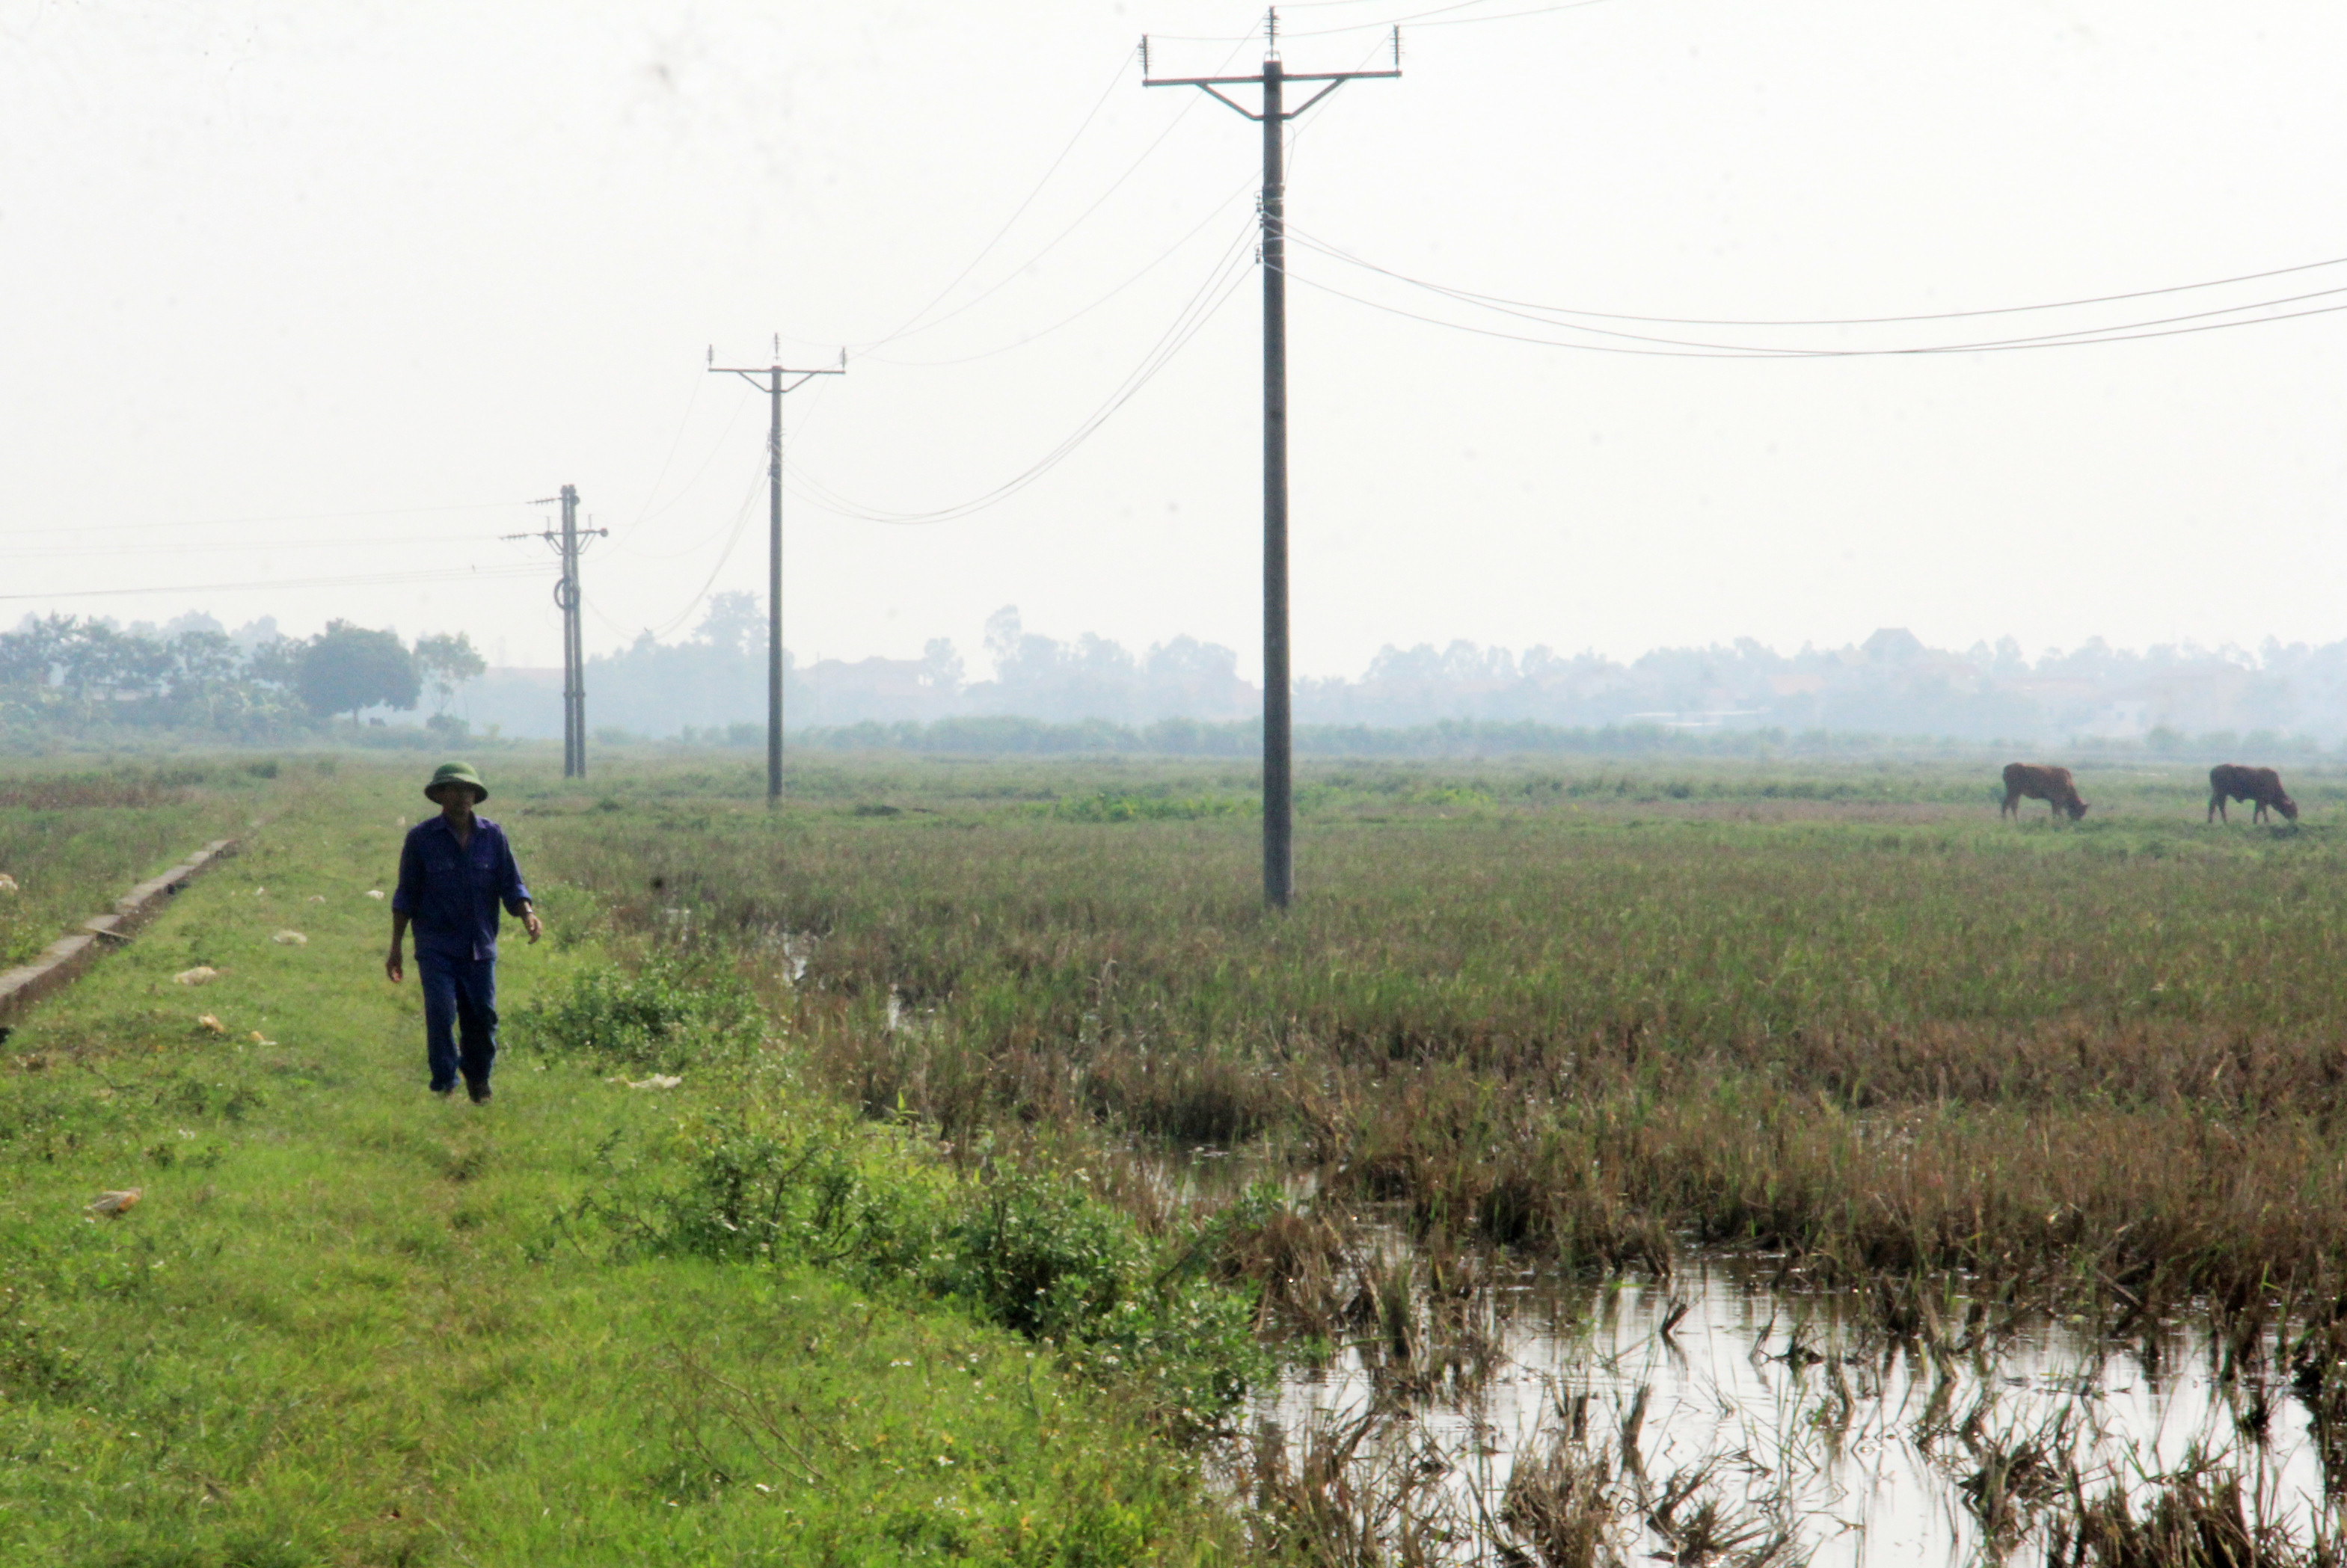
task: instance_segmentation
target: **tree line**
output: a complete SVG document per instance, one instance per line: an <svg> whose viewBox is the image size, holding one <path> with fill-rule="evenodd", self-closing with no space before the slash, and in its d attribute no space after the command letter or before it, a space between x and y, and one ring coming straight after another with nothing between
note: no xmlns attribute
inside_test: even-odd
<svg viewBox="0 0 2347 1568"><path fill-rule="evenodd" d="M1581 732L1857 733L2053 744L2076 739L2139 743L2157 750L2184 735L2232 736L2270 752L2287 739L2336 744L2347 737L2347 642L2212 649L2186 644L2128 651L2100 641L2030 654L2010 638L1962 650L1931 648L1905 629L1886 628L1850 646L1778 651L1749 639L1705 647L1659 648L1628 661L1537 646L1519 651L1466 641L1382 649L1358 676L1299 679L1294 695L1295 721L1338 733L1427 730L1455 723ZM1181 636L1141 651L1091 633L1062 641L1028 629L1008 606L986 623L981 668L970 672L951 641L932 639L918 659L786 660L786 706L793 728L948 737L998 733L961 722L1003 718L1144 733L1174 720L1221 727L1254 722L1262 696L1232 649ZM651 738L762 744L766 682L764 620L749 595L721 595L689 639L662 645L647 635L628 649L589 660L587 675L589 723ZM559 733L559 693L549 685L505 684L495 676L470 698L471 712L517 736Z"/></svg>
<svg viewBox="0 0 2347 1568"><path fill-rule="evenodd" d="M118 732L156 732L193 740L261 741L323 730L345 715L353 724L371 707L413 712L428 690L438 701L431 727L462 733L463 723L446 716L446 704L465 683L484 674L487 664L464 633L436 634L405 644L396 633L337 620L312 638L269 636L241 643L213 623L162 631L122 629L105 620L55 615L27 619L13 631L0 633L0 740L26 743L56 738L102 738Z"/></svg>

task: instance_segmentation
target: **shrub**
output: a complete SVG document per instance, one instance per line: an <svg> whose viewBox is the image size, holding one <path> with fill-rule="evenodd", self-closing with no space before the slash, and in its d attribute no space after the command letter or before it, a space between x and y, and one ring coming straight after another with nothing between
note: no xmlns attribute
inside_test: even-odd
<svg viewBox="0 0 2347 1568"><path fill-rule="evenodd" d="M618 969L597 969L577 978L566 994L523 1009L517 1018L517 1034L526 1043L553 1052L580 1055L601 1062L646 1070L675 1071L691 1063L743 1056L764 1037L764 1021L756 1001L739 978L716 966L666 955L652 959L632 975Z"/></svg>
<svg viewBox="0 0 2347 1568"><path fill-rule="evenodd" d="M1008 1173L980 1190L955 1226L944 1285L949 1293L966 1296L992 1319L1031 1337L1081 1337L1123 1305L1127 1285L1140 1271L1143 1252L1128 1219L1057 1173Z"/></svg>
<svg viewBox="0 0 2347 1568"><path fill-rule="evenodd" d="M620 1169L586 1207L589 1214L645 1249L740 1262L805 1261L836 1268L866 1289L897 1289L965 1302L978 1317L1063 1348L1077 1367L1133 1390L1167 1422L1187 1429L1210 1425L1233 1409L1261 1366L1249 1293L1219 1286L1184 1264L1198 1249L1180 1237L1162 1259L1128 1217L1063 1170L1007 1171L986 1182L955 1176L899 1125L874 1124L840 1108L795 1103L731 1112L684 1127L683 1179L667 1159Z"/></svg>

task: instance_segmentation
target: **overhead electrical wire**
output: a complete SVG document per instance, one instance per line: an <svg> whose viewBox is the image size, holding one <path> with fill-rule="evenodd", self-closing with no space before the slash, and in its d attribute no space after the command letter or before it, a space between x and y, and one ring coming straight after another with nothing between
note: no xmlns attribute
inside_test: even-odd
<svg viewBox="0 0 2347 1568"><path fill-rule="evenodd" d="M1845 327L1919 323L2070 310L2234 286L2347 265L2346 256L2221 278L2101 295L2025 304L1906 314L1832 318L1689 318L1650 315L1553 305L1486 293L1421 279L1363 258L1291 226L1285 231L1290 240L1339 261L1467 302L1532 313L1533 318L1558 317L1673 326L1778 328Z"/></svg>
<svg viewBox="0 0 2347 1568"><path fill-rule="evenodd" d="M1518 19L1608 4L1611 0L1560 0L1512 12L1475 16L1454 16L1452 13L1495 2L1491 0L1454 0L1451 4L1374 20L1317 27L1280 28L1281 39L1328 36L1366 30L1389 31L1402 25L1416 27L1449 26ZM1172 42L1220 43L1234 40L1231 35L1195 36L1151 33L1151 39ZM1330 0L1335 4L1389 4L1390 0ZM1262 34L1260 26L1235 39L1242 44ZM1279 7L1283 11L1319 8L1314 5L1293 4Z"/></svg>
<svg viewBox="0 0 2347 1568"><path fill-rule="evenodd" d="M857 347L861 357L895 364L918 364L926 362L899 360L872 352L887 343L929 332L963 314L1020 279L1082 226L1140 170L1181 125L1195 107L1196 99L1192 99L1182 106L1160 131L1122 172L1069 223L1019 265L1009 270L993 284L943 314L915 325L909 323L887 337ZM1239 51L1235 47L1222 64L1225 67ZM978 263L975 260L961 276L966 278ZM959 278L944 292L948 294L960 282ZM934 301L920 313L924 315L938 302ZM989 250L1001 238L998 234L996 241L989 242ZM1020 210L1023 212L1027 204L1023 202ZM959 363L954 361L927 363Z"/></svg>
<svg viewBox="0 0 2347 1568"><path fill-rule="evenodd" d="M392 535L358 538L306 538L289 539L209 541L199 544L141 544L136 552L142 557L183 554L216 554L249 551L280 551L324 548L359 548L493 542L477 532L458 535ZM14 563L120 556L125 547L118 545L78 547L9 552L7 559Z"/></svg>
<svg viewBox="0 0 2347 1568"><path fill-rule="evenodd" d="M786 468L786 478L796 478L792 491L822 509L859 520L900 526L932 525L955 520L1010 498L1056 467L1159 374L1218 312L1246 275L1245 261L1255 227L1252 216L1171 323L1117 388L1067 436L1027 468L983 494L948 507L925 511L899 511L873 507L843 496L799 468Z"/></svg>
<svg viewBox="0 0 2347 1568"><path fill-rule="evenodd" d="M147 587L5 593L0 595L0 601L117 597L161 594L193 594L245 590L415 584L465 580L484 580L547 576L549 567L536 565L528 567L494 567L487 569L449 569L405 573L186 584L168 584Z"/></svg>
<svg viewBox="0 0 2347 1568"><path fill-rule="evenodd" d="M1441 12L1460 7L1446 7L1412 15L1327 28L1298 31L1286 36L1301 37L1327 36L1367 29L1383 30L1406 24L1418 28L1441 27L1509 21L1610 4L1610 0L1560 0L1554 3L1501 14L1473 16L1444 16Z"/></svg>
<svg viewBox="0 0 2347 1568"><path fill-rule="evenodd" d="M656 640L669 635L681 627L707 597L730 559L746 528L756 490L754 483L738 508L725 546L704 582L682 610L655 629L648 627ZM764 475L764 464L761 463L761 477Z"/></svg>
<svg viewBox="0 0 2347 1568"><path fill-rule="evenodd" d="M1232 275L1233 262L1242 261L1257 230L1257 218L1251 214L1204 282L1191 297L1167 330L1115 392L1068 436L1028 469L988 493L954 506L923 513L894 512L863 504L838 494L796 467L785 465L785 487L822 509L854 519L898 526L924 526L956 520L1012 497L1065 459L1153 378L1219 311L1245 277L1244 264ZM1298 146L1305 131L1322 110L1314 110L1310 118L1299 122L1291 136Z"/></svg>
<svg viewBox="0 0 2347 1568"><path fill-rule="evenodd" d="M674 560L698 554L732 525L721 521L715 528L689 543L669 551L651 551L639 548L630 552L637 558L652 560ZM768 460L762 443L753 476L736 511L743 511L754 498L759 486L764 482L768 470Z"/></svg>
<svg viewBox="0 0 2347 1568"><path fill-rule="evenodd" d="M687 428L702 391L709 379L705 374L693 376L687 405L651 485L647 490L635 518L612 538L611 542L616 548L632 535L647 520Z"/></svg>
<svg viewBox="0 0 2347 1568"><path fill-rule="evenodd" d="M928 302L894 331L878 339L852 346L866 352L919 329L916 324L964 282L1006 237L1045 189L1112 97L1128 68L1128 55L1120 54L1119 63L1105 89L1038 181L985 246Z"/></svg>
<svg viewBox="0 0 2347 1568"><path fill-rule="evenodd" d="M1047 326L1003 344L971 354L936 360L886 360L892 364L927 368L942 368L969 364L1019 350L1059 332L1114 299L1177 254L1257 181L1255 176L1250 175L1204 215L1189 231L1122 282L1073 313Z"/></svg>
<svg viewBox="0 0 2347 1568"><path fill-rule="evenodd" d="M665 501L653 507L639 520L639 524L654 520L665 515L695 489L711 466L726 448L732 435L753 395L747 385L739 389L736 402L726 424L691 477ZM629 534L614 539L613 543L626 554L648 555L652 559L668 559L642 549L633 542L622 542L632 537L632 528Z"/></svg>
<svg viewBox="0 0 2347 1568"><path fill-rule="evenodd" d="M106 531L130 531L145 529L236 526L277 522L301 522L393 516L413 516L465 511L519 509L536 503L528 501L507 500L491 502L189 519L62 525L0 531L0 540L25 536L64 533L84 534Z"/></svg>
<svg viewBox="0 0 2347 1568"><path fill-rule="evenodd" d="M2300 319L2347 311L2347 302L2229 321L2197 321L2197 324L2129 323L2045 337L1963 343L1863 348L1775 348L1654 338L1606 343L1541 337L1429 315L1358 295L1296 272L1291 265L1286 276L1317 291L1387 313L1471 334L1545 346L1609 354L1684 358L1770 360L1919 356L2055 348L2177 336ZM1616 338L1636 337L1595 328L1574 329ZM2178 317L2169 322L2195 322L2195 317Z"/></svg>

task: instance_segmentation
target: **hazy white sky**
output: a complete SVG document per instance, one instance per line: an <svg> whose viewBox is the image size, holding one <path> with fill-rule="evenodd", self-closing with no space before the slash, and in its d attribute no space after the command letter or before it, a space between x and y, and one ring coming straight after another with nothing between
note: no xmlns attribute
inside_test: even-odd
<svg viewBox="0 0 2347 1568"><path fill-rule="evenodd" d="M1256 129L1193 90L1142 88L1133 46L1149 30L1161 71L1253 68L1260 10L1237 0L808 5L0 5L0 626L34 609L161 620L182 611L469 631L494 659L559 661L546 548L497 536L538 527L565 481L614 535L587 559L589 648L690 628L705 587L764 590L763 399L702 363L849 358L849 372L789 399L788 641L800 655L909 654L943 634L974 656L986 615L1016 602L1031 630L1149 642L1187 631L1258 656L1258 287L1248 241ZM2057 351L1749 361L1614 354L1471 335L1322 292L1532 337L1573 335L1440 296L1299 247L1291 297L1296 670L1354 674L1381 644L1457 639L1612 652L1738 637L1836 644L1900 623L1933 643L2335 640L2347 633L2347 315ZM1379 64L1378 21L1405 15L1403 79L1349 85L1297 127L1288 212L1299 232L1397 272L1512 299L1662 318L1852 318L2017 305L2185 284L2347 257L2347 9L2332 5L1730 3L1727 0L1343 0L1282 10L1288 70ZM1610 327L1654 337L1841 347L1999 340L2347 289L2345 266L2076 312L1865 328ZM1047 457L1122 389L1198 298L1220 307L1090 438L1003 504L937 526L883 526L820 508L926 512L984 496Z"/></svg>

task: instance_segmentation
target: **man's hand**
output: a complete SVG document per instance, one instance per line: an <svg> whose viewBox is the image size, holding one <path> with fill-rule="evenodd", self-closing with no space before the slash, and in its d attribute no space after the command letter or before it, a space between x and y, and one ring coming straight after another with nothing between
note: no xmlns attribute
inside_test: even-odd
<svg viewBox="0 0 2347 1568"><path fill-rule="evenodd" d="M543 929L542 923L534 907L525 908L522 917L529 942L535 944L540 939Z"/></svg>
<svg viewBox="0 0 2347 1568"><path fill-rule="evenodd" d="M397 944L390 948L385 960L384 968L388 979L396 984L404 979L404 966L402 949Z"/></svg>

